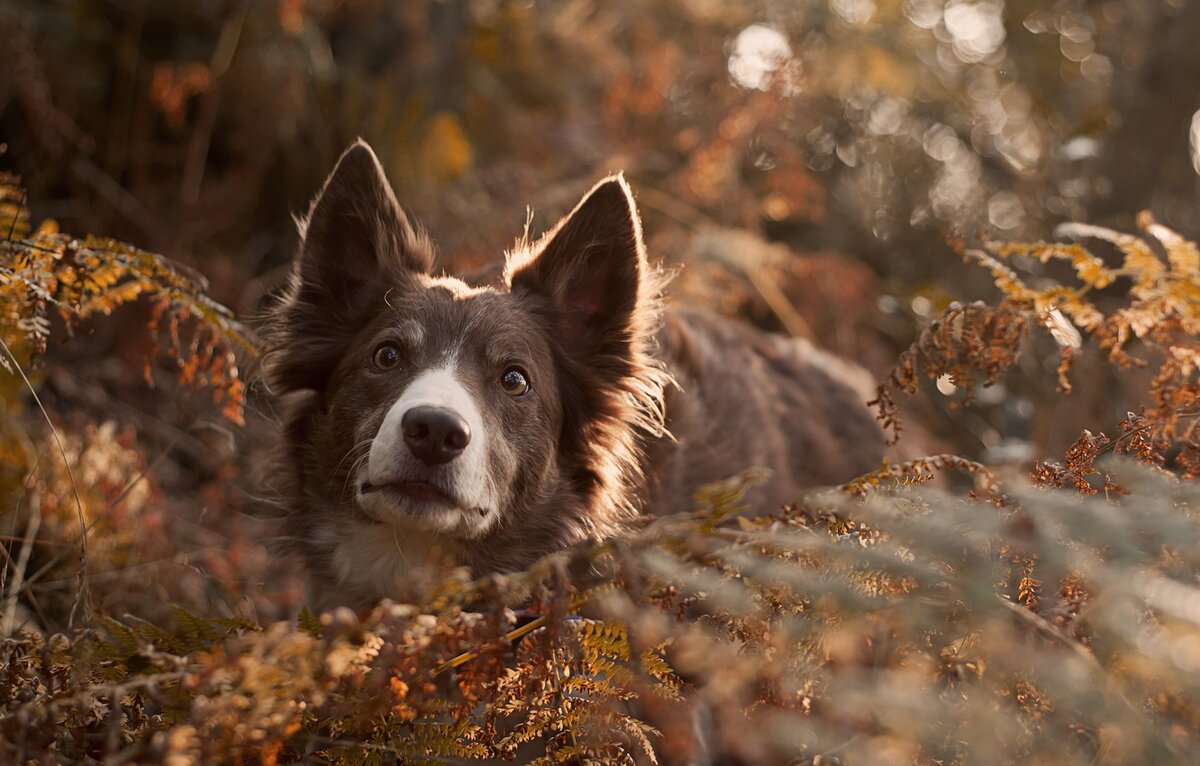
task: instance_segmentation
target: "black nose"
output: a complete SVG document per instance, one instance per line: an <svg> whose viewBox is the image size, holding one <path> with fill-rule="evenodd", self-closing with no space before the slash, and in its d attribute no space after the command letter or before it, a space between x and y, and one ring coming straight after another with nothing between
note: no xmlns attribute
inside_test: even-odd
<svg viewBox="0 0 1200 766"><path fill-rule="evenodd" d="M408 410L402 417L401 425L405 441L413 455L429 466L448 463L464 451L470 440L470 429L465 420L451 410L428 406L418 406Z"/></svg>

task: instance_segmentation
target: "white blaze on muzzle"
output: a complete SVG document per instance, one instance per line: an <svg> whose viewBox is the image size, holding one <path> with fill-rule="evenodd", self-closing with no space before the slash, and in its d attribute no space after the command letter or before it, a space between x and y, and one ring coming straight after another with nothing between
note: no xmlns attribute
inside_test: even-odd
<svg viewBox="0 0 1200 766"><path fill-rule="evenodd" d="M479 509L492 510L493 505L488 477L488 448L489 438L480 409L474 398L459 380L452 365L424 372L412 381L388 411L371 445L365 478L371 485L383 486L399 481L429 478L443 485L463 506L464 516L474 517L465 521L477 534L480 517ZM432 407L446 410L462 418L469 430L470 438L462 452L449 461L439 465L427 466L413 454L406 442L402 422L406 413L418 407Z"/></svg>

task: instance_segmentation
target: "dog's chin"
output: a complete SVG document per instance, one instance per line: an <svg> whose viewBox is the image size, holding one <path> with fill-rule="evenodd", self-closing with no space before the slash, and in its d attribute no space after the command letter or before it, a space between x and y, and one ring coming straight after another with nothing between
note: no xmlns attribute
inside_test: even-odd
<svg viewBox="0 0 1200 766"><path fill-rule="evenodd" d="M461 539L471 539L483 536L492 525L493 513L485 508L470 508L436 486L424 481L398 481L378 486L365 483L358 490L357 503L364 514L373 521L398 527L434 532Z"/></svg>

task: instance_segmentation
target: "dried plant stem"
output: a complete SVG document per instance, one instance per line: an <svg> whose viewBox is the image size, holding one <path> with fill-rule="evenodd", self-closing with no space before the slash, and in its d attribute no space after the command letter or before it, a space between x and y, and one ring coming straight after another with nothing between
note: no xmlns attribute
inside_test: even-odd
<svg viewBox="0 0 1200 766"><path fill-rule="evenodd" d="M815 336L808 323L795 308L791 302L775 282L771 280L762 268L753 267L743 269L743 273L784 326L789 334L793 337L815 340Z"/></svg>
<svg viewBox="0 0 1200 766"><path fill-rule="evenodd" d="M182 174L180 197L186 203L194 203L199 197L206 162L216 121L223 82L235 55L247 17L250 5L247 0L242 1L235 12L228 17L221 30L215 50L209 63L212 84L202 100L197 128L188 146L187 159Z"/></svg>
<svg viewBox="0 0 1200 766"><path fill-rule="evenodd" d="M435 677L447 671L458 667L480 656L484 649L479 649L462 653L431 670L431 676ZM505 634L503 641L510 644L522 638L548 623L548 616L542 615L528 623Z"/></svg>
<svg viewBox="0 0 1200 766"><path fill-rule="evenodd" d="M34 513L30 517L18 556L13 569L13 580L5 598L3 618L0 624L0 636L6 636L11 635L16 626L15 617L19 594L22 588L25 573L33 547L33 543L41 524L42 518L40 513Z"/></svg>
<svg viewBox="0 0 1200 766"><path fill-rule="evenodd" d="M539 628L548 624L549 620L547 615L541 615L530 622L506 633L503 638L503 643L510 644L528 635ZM436 667L432 670L431 675L435 677L447 671L458 667L478 657L485 649L481 649L462 653ZM597 591L593 590L572 596L569 603L569 612L573 613L588 603L591 597ZM591 559L598 558L611 552L611 545L601 545L591 552Z"/></svg>
<svg viewBox="0 0 1200 766"><path fill-rule="evenodd" d="M54 438L69 478L75 503L80 531L80 547L78 587L68 619L68 627L74 627L77 613L87 600L87 527L82 501L66 451L60 434L49 415L34 387L15 356L6 343L0 338L0 347L8 357L13 367L21 377L42 414Z"/></svg>

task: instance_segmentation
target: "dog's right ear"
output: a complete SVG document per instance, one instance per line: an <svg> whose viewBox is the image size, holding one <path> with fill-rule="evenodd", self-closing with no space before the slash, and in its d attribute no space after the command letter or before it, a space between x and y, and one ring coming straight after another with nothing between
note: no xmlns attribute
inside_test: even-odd
<svg viewBox="0 0 1200 766"><path fill-rule="evenodd" d="M345 151L300 225L302 240L287 292L272 319L272 342L266 365L267 380L276 391L322 388L363 317L380 306L389 288L431 268L432 254L426 240L415 232L397 202L375 153L361 139Z"/></svg>

